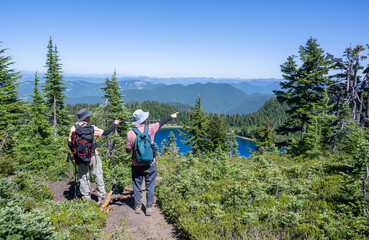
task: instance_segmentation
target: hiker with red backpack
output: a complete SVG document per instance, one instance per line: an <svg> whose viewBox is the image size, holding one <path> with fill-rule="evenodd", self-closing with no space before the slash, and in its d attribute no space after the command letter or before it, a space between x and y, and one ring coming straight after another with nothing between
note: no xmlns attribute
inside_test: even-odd
<svg viewBox="0 0 369 240"><path fill-rule="evenodd" d="M126 144L126 148L127 152L131 152L133 149L132 158L132 178L134 194L134 207L135 213L140 214L142 205L141 201L142 195L142 185L143 179L145 179L147 203L146 208L146 215L149 216L152 214L152 209L154 202L155 181L157 174L157 170L155 157L154 138L157 131L167 122L177 117L178 112L164 118L158 122L148 125L145 124L150 113L139 109L133 113L133 122L134 128L127 133Z"/></svg>
<svg viewBox="0 0 369 240"><path fill-rule="evenodd" d="M105 198L106 194L103 178L102 162L98 154L96 140L95 142L94 137L98 137L105 136L113 132L121 120L115 120L111 127L106 130L104 130L88 124L92 115L92 111L89 111L83 107L77 114L78 118L78 122L73 126L71 128L68 140L68 145L72 152L77 165L77 170L80 186L80 190L83 199L91 200L90 191L90 170L96 182L97 188L98 202L101 202Z"/></svg>

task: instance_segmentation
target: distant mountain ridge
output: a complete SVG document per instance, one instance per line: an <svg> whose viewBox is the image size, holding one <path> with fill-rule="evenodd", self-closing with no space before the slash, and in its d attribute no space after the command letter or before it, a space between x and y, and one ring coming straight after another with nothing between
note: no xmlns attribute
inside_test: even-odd
<svg viewBox="0 0 369 240"><path fill-rule="evenodd" d="M279 89L279 81L267 80L263 82L249 82L215 83L209 82L189 84L188 85L180 84L172 84L168 85L161 83L155 83L143 78L134 80L119 80L118 83L122 92L125 96L123 99L125 102L142 101L148 100L180 105L194 105L196 99L200 94L204 111L210 112L227 113L233 114L236 113L247 113L257 111L263 104L268 99L274 96L272 91ZM66 80L67 89L65 93L68 97L66 103L103 103L101 88L105 85L98 82L90 82L82 80L74 80L72 81ZM33 81L24 81L23 78L18 89L20 98L30 99L27 94L33 94Z"/></svg>
<svg viewBox="0 0 369 240"><path fill-rule="evenodd" d="M188 85L198 83L226 83L231 85L239 83L248 82L253 85L260 86L265 86L270 84L270 83L282 81L284 79L272 78L254 78L250 79L242 78L223 78L201 77L166 77L168 78L160 77L134 76L118 76L116 81L128 81L130 80L135 81L146 82L150 82L154 84L166 84L164 85L179 84ZM64 74L63 77L64 81L77 81L77 80L94 83L103 83L106 79L106 77L111 77L111 74L104 75L100 74ZM21 82L30 81L34 81L34 73L27 71L23 71L22 74ZM37 73L41 80L43 79L44 73Z"/></svg>

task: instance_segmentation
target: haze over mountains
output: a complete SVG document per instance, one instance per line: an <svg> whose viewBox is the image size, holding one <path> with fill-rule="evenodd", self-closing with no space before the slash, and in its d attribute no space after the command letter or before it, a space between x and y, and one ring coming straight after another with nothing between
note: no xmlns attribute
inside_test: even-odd
<svg viewBox="0 0 369 240"><path fill-rule="evenodd" d="M187 104L194 105L196 98L200 95L203 109L207 112L230 113L230 114L241 113L247 113L257 111L264 103L268 99L274 96L272 91L280 88L280 79L231 79L209 78L159 78L137 77L122 77L117 79L122 91L125 96L123 99L125 102L142 101L148 100L169 103L179 106L183 106ZM68 97L66 103L99 103L103 102L101 88L106 78L97 76L64 76L65 83L67 84L67 89L65 93ZM18 90L20 98L31 99L27 94L32 94L33 90L33 82L34 76L30 74L23 74Z"/></svg>

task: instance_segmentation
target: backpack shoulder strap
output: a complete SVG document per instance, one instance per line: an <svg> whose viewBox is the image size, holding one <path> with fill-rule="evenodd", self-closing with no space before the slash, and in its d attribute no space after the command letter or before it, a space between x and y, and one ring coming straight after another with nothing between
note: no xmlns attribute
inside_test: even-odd
<svg viewBox="0 0 369 240"><path fill-rule="evenodd" d="M148 135L149 126L147 125L145 125L145 128L144 133Z"/></svg>
<svg viewBox="0 0 369 240"><path fill-rule="evenodd" d="M149 126L147 125L145 125L145 129L144 133L147 135L150 142L151 144L152 142L150 135L148 134L149 128Z"/></svg>
<svg viewBox="0 0 369 240"><path fill-rule="evenodd" d="M135 133L137 135L141 134L141 133L136 127L132 129Z"/></svg>

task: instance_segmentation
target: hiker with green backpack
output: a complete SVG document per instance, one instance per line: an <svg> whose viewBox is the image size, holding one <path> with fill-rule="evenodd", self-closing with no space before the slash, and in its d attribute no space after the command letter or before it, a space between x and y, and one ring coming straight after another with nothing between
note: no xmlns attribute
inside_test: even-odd
<svg viewBox="0 0 369 240"><path fill-rule="evenodd" d="M142 185L143 179L145 179L147 203L146 208L146 215L149 216L152 214L152 209L154 202L155 181L157 174L157 170L155 156L154 138L157 131L167 122L177 117L178 112L164 118L158 122L148 125L145 124L150 113L139 109L133 113L133 122L134 128L127 133L126 144L127 153L133 151L132 156L132 178L134 194L134 207L135 213L140 214L142 205L141 201L142 195Z"/></svg>
<svg viewBox="0 0 369 240"><path fill-rule="evenodd" d="M84 108L77 113L78 121L75 125L71 127L68 140L68 145L73 154L77 168L78 177L80 185L79 187L83 199L91 200L90 191L90 170L94 177L97 187L98 202L102 202L106 195L103 177L102 163L98 154L96 140L95 142L94 137L98 137L105 136L113 132L121 120L115 120L111 127L105 130L100 129L93 125L88 124L92 115L92 112Z"/></svg>

